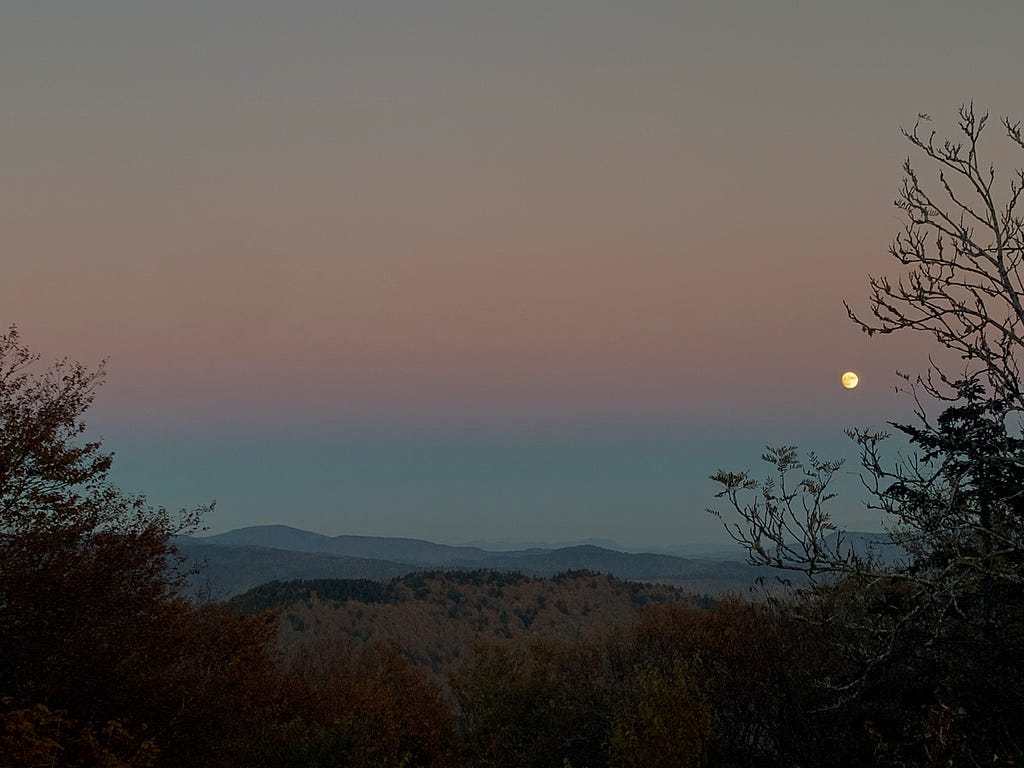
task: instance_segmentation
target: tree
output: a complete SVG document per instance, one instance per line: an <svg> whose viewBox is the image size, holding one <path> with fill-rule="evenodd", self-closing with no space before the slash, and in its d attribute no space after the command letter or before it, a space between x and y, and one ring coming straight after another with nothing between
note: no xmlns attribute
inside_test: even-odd
<svg viewBox="0 0 1024 768"><path fill-rule="evenodd" d="M677 658L668 674L653 666L636 668L634 689L626 702L619 707L611 742L612 766L625 768L683 768L709 765L708 753L712 727L711 712L704 700L707 694L701 689L700 666Z"/></svg>
<svg viewBox="0 0 1024 768"><path fill-rule="evenodd" d="M357 650L354 643L338 638L331 638L306 646L294 661L288 678L293 688L288 701L286 721L275 727L260 752L252 756L247 764L278 767L294 765L345 766L426 768L451 765L452 710L422 668L413 667L396 644L375 644Z"/></svg>
<svg viewBox="0 0 1024 768"><path fill-rule="evenodd" d="M745 524L732 524L733 537L745 544L752 562L803 573L808 582L791 601L776 606L826 630L836 656L834 667L818 679L834 692L832 707L856 714L876 738L879 751L896 765L917 764L925 754L968 763L982 753L1019 761L1023 755L1013 732L1024 710L1024 441L1008 433L1005 402L984 397L982 385L972 380L959 384L959 401L946 409L933 424L895 425L918 451L914 458L886 469L878 453L881 435L858 433L876 507L891 517L889 560L858 549L838 532L825 505L820 461L801 462L791 447L766 453L781 479L757 483L744 473L718 473L723 495Z"/></svg>
<svg viewBox="0 0 1024 768"><path fill-rule="evenodd" d="M840 661L817 626L795 621L789 614L737 597L724 597L702 610L682 604L652 607L630 628L628 638L617 654L608 645L621 692L616 710L616 748L629 746L639 766L663 762L676 765L705 762L714 766L838 765L863 763L870 750L861 728L852 732L834 713L823 710L829 699L810 683L823 672L834 673Z"/></svg>
<svg viewBox="0 0 1024 768"><path fill-rule="evenodd" d="M0 339L0 690L31 703L50 703L59 691L86 700L95 686L106 684L81 663L86 650L95 660L95 669L113 669L124 660L113 658L140 626L139 618L163 612L180 585L179 576L168 568L170 536L195 522L199 509L176 523L166 510L149 508L143 498L124 495L107 480L113 456L102 451L100 442L83 440L85 414L103 377L103 367L91 370L65 359L40 371L37 358L21 343L15 327Z"/></svg>
<svg viewBox="0 0 1024 768"><path fill-rule="evenodd" d="M1024 344L1024 285L1020 270L1024 252L1024 216L1017 210L1024 188L1024 168L1012 171L1005 196L998 194L996 167L981 160L980 144L990 116L976 113L973 104L960 107L957 138L938 140L935 132L924 129L931 118L923 113L903 135L937 170L938 190L925 183L909 157L904 164L905 176L895 206L905 214L905 229L893 241L889 252L903 269L895 281L887 277L869 277L871 318L865 321L846 303L849 318L868 334L916 331L933 336L940 346L959 354L969 369L959 379L981 374L992 393L1017 409L1024 408L1020 376L1020 357ZM1021 122L1001 121L1012 148L1024 150ZM935 378L926 377L920 382L932 396L943 396L937 385L950 380L940 369L932 368Z"/></svg>
<svg viewBox="0 0 1024 768"><path fill-rule="evenodd" d="M219 606L194 606L183 597L184 575L171 536L195 526L204 508L174 514L149 506L143 497L124 494L108 480L112 459L98 441L84 440L84 417L104 376L103 365L93 370L66 359L44 368L12 328L0 338L0 732L8 734L12 749L34 750L47 765L82 764L182 765L231 764L245 728L258 729L273 688L275 626L263 616L245 617Z"/></svg>
<svg viewBox="0 0 1024 768"><path fill-rule="evenodd" d="M464 755L462 765L528 768L562 765L566 761L576 766L606 765L606 744L611 724L608 682L601 673L602 661L599 649L584 642L573 644L539 640L519 647L502 644L481 644L476 647L471 660L449 679L451 688L459 707Z"/></svg>
<svg viewBox="0 0 1024 768"><path fill-rule="evenodd" d="M829 628L834 646L850 663L826 682L836 694L833 706L857 713L877 742L876 757L895 765L998 762L1015 765L1024 760L1024 747L1013 734L1024 712L1024 500L1024 446L1016 419L1024 409L1019 363L1024 346L1024 287L1020 270L1024 252L1024 221L1016 208L1024 187L1024 171L1015 170L1002 203L996 191L996 170L980 160L980 141L989 118L966 105L959 111L959 139L939 141L922 127L930 119L923 114L905 136L938 170L938 192L930 189L909 159L897 206L907 217L905 229L894 241L890 253L904 270L899 278L870 277L870 321L864 321L847 305L849 315L867 334L922 331L962 358L964 370L952 374L933 362L925 375L904 377L914 398L916 424L890 422L890 426L909 440L913 453L903 461L887 462L882 455L886 432L850 430L859 447L870 504L890 522L886 547L873 551L845 538L829 513L830 483L841 464L811 455L803 461L793 446L771 449L762 457L773 466L773 476L758 482L747 472L718 471L713 477L733 516L725 527L746 548L751 562L800 573L807 580L783 608ZM1012 146L1024 149L1019 122L1002 121ZM945 404L941 415L931 419L923 395Z"/></svg>

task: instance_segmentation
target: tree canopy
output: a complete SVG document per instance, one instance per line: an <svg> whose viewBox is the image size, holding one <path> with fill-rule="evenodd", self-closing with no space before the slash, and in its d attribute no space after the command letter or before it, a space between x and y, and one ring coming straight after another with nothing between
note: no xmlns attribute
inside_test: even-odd
<svg viewBox="0 0 1024 768"><path fill-rule="evenodd" d="M905 228L889 250L901 272L897 278L870 277L870 318L864 319L847 305L850 318L867 333L920 332L961 358L962 369L950 370L933 361L926 373L905 376L916 421L890 421L888 426L909 441L910 452L893 460L884 456L888 431L854 429L847 432L858 445L869 505L889 522L884 549L860 546L843 533L830 511L830 483L842 464L809 454L805 461L793 446L770 449L763 457L774 471L763 481L746 471L719 471L712 476L727 506L726 530L747 549L750 561L804 574L809 582L779 607L828 628L836 650L851 661L845 672L822 677L818 683L834 692L834 706L856 711L877 741L879 761L891 764L1020 764L1024 751L1013 726L1024 717L1024 451L1019 416L1024 409L1020 365L1024 344L1024 220L1017 208L1024 186L1024 170L1014 169L1001 196L996 168L982 160L982 140L989 118L968 105L960 109L955 138L941 139L925 128L930 118L924 115L904 135L935 174L934 186L909 158L896 206L905 214ZM1024 150L1019 122L1002 121L1010 146Z"/></svg>

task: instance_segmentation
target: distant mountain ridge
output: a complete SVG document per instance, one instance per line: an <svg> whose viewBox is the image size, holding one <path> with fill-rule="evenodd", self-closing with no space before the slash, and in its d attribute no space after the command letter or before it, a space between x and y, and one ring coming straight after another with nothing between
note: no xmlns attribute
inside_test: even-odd
<svg viewBox="0 0 1024 768"><path fill-rule="evenodd" d="M507 552L497 553L475 547L443 545L424 540L398 537L379 537L350 535L328 536L283 525L265 525L237 529L221 534L195 539L205 543L223 546L257 546L304 552L319 552L350 557L393 560L412 564L427 565L440 562L477 561L499 554L513 554ZM514 554L535 553L543 550L521 550Z"/></svg>
<svg viewBox="0 0 1024 768"><path fill-rule="evenodd" d="M201 538L179 537L175 541L175 546L186 559L186 566L196 569L189 579L192 595L205 599L219 600L225 599L271 581L285 581L297 579L388 579L406 575L418 569L411 566L386 560L346 557L317 552L309 552L243 545L238 546L205 544Z"/></svg>
<svg viewBox="0 0 1024 768"><path fill-rule="evenodd" d="M443 569L513 571L532 576L551 576L565 571L585 570L612 575L622 580L667 582L693 591L711 594L747 591L759 578L774 575L770 569L754 567L739 559L715 557L683 557L667 554L623 552L587 543L553 549L536 548L498 552L471 546L451 546L418 539L347 535L329 536L284 525L250 526L207 537L178 537L175 542L183 556L199 570L192 581L194 588L216 599L226 598L269 581L296 579L388 579L419 571Z"/></svg>
<svg viewBox="0 0 1024 768"><path fill-rule="evenodd" d="M457 545L446 545L415 538L350 535L330 536L279 524L244 527L220 534L194 538L208 544L235 546L260 546L294 551L321 552L356 557L398 559L406 562L433 563L440 560L473 562L494 558L538 554L584 546L622 553L668 555L676 557L742 561L746 556L741 548L724 544L679 545L647 548L623 545L611 540L595 538L556 542L530 542L518 547L515 542L483 541Z"/></svg>
<svg viewBox="0 0 1024 768"><path fill-rule="evenodd" d="M533 541L475 540L461 543L460 546L473 547L492 552L501 552L531 550L552 550L584 545L591 545L615 551L637 554L664 554L682 557L691 557L740 560L745 559L745 552L739 545L732 542L699 542L668 545L660 544L625 544L614 540L599 538L586 538L577 540Z"/></svg>

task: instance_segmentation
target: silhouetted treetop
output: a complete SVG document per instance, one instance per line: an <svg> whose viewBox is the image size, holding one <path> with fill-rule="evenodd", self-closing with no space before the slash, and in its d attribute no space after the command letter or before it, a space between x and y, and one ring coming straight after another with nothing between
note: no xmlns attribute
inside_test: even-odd
<svg viewBox="0 0 1024 768"><path fill-rule="evenodd" d="M989 121L988 113L978 114L972 103L959 109L956 137L942 138L926 127L932 118L923 114L902 134L928 162L936 180L930 184L911 158L906 159L902 186L895 204L905 215L904 229L894 240L889 251L903 271L894 280L884 276L870 276L870 319L845 306L851 319L868 334L908 330L925 332L946 348L959 354L967 366L967 375L981 374L995 395L1006 398L1017 409L1024 408L1024 396L1020 382L1020 358L1024 336L1024 284L1020 270L1024 252L1024 217L1018 207L1024 188L1024 169L1019 167L1000 175L994 166L983 159L981 143ZM921 382L932 396L945 396L937 386L966 376L948 376L936 367ZM1005 134L1013 150L1024 150L1021 122L1002 119Z"/></svg>

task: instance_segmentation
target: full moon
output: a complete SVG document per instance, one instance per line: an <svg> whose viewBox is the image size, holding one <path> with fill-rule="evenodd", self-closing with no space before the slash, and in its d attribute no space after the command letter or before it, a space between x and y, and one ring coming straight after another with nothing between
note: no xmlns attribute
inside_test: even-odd
<svg viewBox="0 0 1024 768"><path fill-rule="evenodd" d="M852 389L857 387L859 383L859 378L857 374L851 371L848 371L842 374L841 379L842 386L847 389Z"/></svg>

